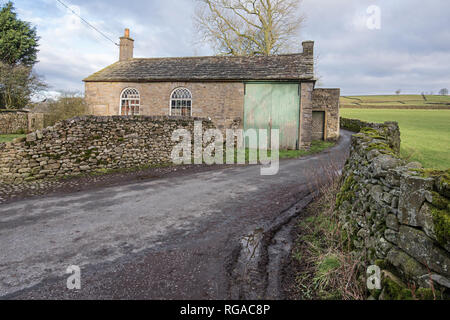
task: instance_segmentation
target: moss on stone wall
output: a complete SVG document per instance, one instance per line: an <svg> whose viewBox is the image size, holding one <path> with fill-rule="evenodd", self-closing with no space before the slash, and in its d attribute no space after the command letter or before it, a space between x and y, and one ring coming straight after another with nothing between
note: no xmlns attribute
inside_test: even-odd
<svg viewBox="0 0 450 320"><path fill-rule="evenodd" d="M365 127L360 130L360 133L366 134L367 135L374 139L380 139L384 140L387 138L384 136L379 134L381 133L377 130L369 127Z"/></svg>
<svg viewBox="0 0 450 320"><path fill-rule="evenodd" d="M383 287L382 298L384 300L412 300L413 298L411 290L410 290L389 278L385 277L382 282L382 289Z"/></svg>
<svg viewBox="0 0 450 320"><path fill-rule="evenodd" d="M352 190L356 183L354 179L354 175L350 174L345 180L340 191L337 196L336 201L336 207L340 207L343 202L345 201L349 201L355 197L355 194L353 190Z"/></svg>
<svg viewBox="0 0 450 320"><path fill-rule="evenodd" d="M445 246L446 244L450 243L450 209L441 210L432 206L431 211L433 219L434 227L437 239L441 245Z"/></svg>
<svg viewBox="0 0 450 320"><path fill-rule="evenodd" d="M450 169L442 171L443 170L430 169L426 168L428 169L411 169L411 171L413 171L417 172L420 176L428 178L443 178L443 181L447 183L450 183Z"/></svg>
<svg viewBox="0 0 450 320"><path fill-rule="evenodd" d="M432 204L437 208L443 210L450 210L450 200L442 196L438 193L434 191L430 193L432 194Z"/></svg>
<svg viewBox="0 0 450 320"><path fill-rule="evenodd" d="M381 142L376 142L369 144L367 148L367 152L374 150L378 150L380 153L389 155L396 156L395 152L394 151L390 146L385 143Z"/></svg>
<svg viewBox="0 0 450 320"><path fill-rule="evenodd" d="M389 147L393 149L394 153L397 154L400 152L400 132L399 128L398 123L394 122L386 122L382 124L378 123L371 123L356 119L349 119L340 117L340 124L341 128L355 132L360 133L368 139L376 139L385 140Z"/></svg>

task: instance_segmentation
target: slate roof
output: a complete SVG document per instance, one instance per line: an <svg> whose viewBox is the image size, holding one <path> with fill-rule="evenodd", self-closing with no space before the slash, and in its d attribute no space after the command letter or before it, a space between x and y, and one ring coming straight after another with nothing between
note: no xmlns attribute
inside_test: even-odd
<svg viewBox="0 0 450 320"><path fill-rule="evenodd" d="M136 58L126 61L117 62L82 80L86 82L144 82L167 81L234 81L257 80L311 80L314 76L312 56L300 53L283 55L242 57L222 56L171 58Z"/></svg>

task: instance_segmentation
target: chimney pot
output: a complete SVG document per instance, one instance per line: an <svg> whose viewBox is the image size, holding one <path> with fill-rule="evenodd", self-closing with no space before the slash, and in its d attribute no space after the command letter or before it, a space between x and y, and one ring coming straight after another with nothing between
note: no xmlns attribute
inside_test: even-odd
<svg viewBox="0 0 450 320"><path fill-rule="evenodd" d="M127 27L125 30L124 36L127 38L131 37L130 36L130 31Z"/></svg>

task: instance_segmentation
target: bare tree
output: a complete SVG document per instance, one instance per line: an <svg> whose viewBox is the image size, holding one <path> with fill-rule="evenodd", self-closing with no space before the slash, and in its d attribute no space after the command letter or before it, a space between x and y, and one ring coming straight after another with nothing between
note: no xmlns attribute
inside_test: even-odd
<svg viewBox="0 0 450 320"><path fill-rule="evenodd" d="M440 90L439 93L441 95L448 95L449 91L447 88L444 88Z"/></svg>
<svg viewBox="0 0 450 320"><path fill-rule="evenodd" d="M83 95L79 92L59 91L60 95L53 98L49 98L44 101L35 103L33 105L32 111L46 114L44 126L52 126L58 121L71 118L77 116L85 115L89 114L88 106L85 100Z"/></svg>
<svg viewBox="0 0 450 320"><path fill-rule="evenodd" d="M304 19L299 14L299 5L301 0L198 0L199 2L194 19L195 25L201 40L212 45L218 55L268 55L291 52L293 44L299 43L299 29Z"/></svg>

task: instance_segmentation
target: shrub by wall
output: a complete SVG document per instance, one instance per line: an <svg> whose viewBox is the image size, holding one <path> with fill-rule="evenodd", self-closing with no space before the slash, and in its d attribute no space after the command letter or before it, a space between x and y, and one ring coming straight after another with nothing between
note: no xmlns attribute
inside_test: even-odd
<svg viewBox="0 0 450 320"><path fill-rule="evenodd" d="M450 283L450 170L444 171L424 169L417 163L406 164L398 155L400 144L400 132L397 123L374 124L350 119L341 119L341 127L359 132L352 137L350 155L344 168L341 188L337 198L337 209L344 232L344 240L362 263L366 266L376 264L383 269L382 291L372 291L373 297L381 299L410 299L449 298Z"/></svg>
<svg viewBox="0 0 450 320"><path fill-rule="evenodd" d="M0 165L1 181L9 183L19 183L26 181L51 177L58 177L102 170L140 167L144 166L165 164L171 162L171 153L173 148L178 142L171 141L172 132L177 129L186 129L193 133L194 121L198 120L202 121L204 130L213 127L212 122L204 119L192 118L148 116L125 117L121 116L104 117L96 116L83 116L58 122L52 127L31 133L25 138L16 139L12 142L0 144Z"/></svg>

